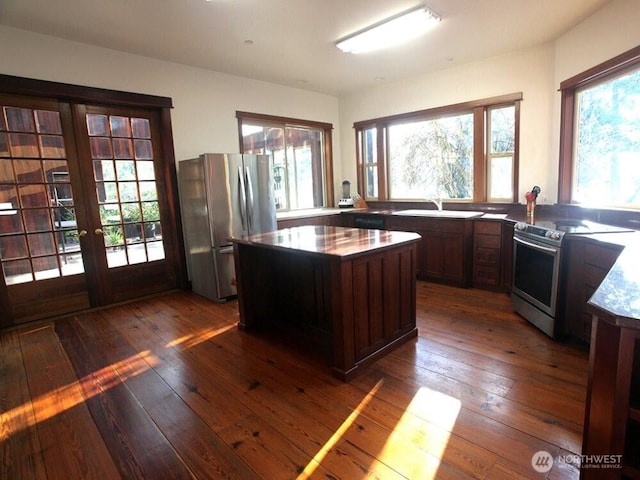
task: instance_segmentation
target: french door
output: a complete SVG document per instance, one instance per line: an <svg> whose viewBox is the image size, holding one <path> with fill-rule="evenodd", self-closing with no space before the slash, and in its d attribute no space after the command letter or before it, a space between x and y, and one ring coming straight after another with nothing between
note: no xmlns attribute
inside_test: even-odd
<svg viewBox="0 0 640 480"><path fill-rule="evenodd" d="M0 262L2 269L4 303L10 307L12 324L107 304L177 287L177 232L171 208L160 125L160 113L154 109L96 106L14 96L0 98Z"/></svg>

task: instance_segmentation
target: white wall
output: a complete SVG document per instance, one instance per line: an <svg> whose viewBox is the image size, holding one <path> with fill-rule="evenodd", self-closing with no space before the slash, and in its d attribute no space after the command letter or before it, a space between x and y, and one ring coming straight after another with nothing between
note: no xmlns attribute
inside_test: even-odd
<svg viewBox="0 0 640 480"><path fill-rule="evenodd" d="M341 98L340 107L341 114L340 119L342 144L343 176L353 181L356 175L355 160L354 122L400 113L409 112L507 94L522 92L520 156L521 168L521 188L524 192L535 184L540 185L543 190L540 200L544 201L546 187L555 172L551 172L552 164L548 154L550 142L549 121L552 109L552 99L553 49L551 44L542 46L459 66L398 82L382 85L374 89Z"/></svg>
<svg viewBox="0 0 640 480"><path fill-rule="evenodd" d="M340 98L340 120L342 144L343 176L353 182L356 176L353 122L516 92L524 92L521 106L520 184L519 201L523 202L524 193L534 185L542 186L539 203L555 203L557 199L560 95L557 91L562 81L640 44L640 0L614 0L604 8L552 43L464 65L456 66L430 74L380 86L375 88Z"/></svg>
<svg viewBox="0 0 640 480"><path fill-rule="evenodd" d="M0 26L0 73L38 79L169 97L173 98L172 120L176 160L191 158L203 152L237 152L239 148L236 111L244 111L330 123L334 125L334 166L336 199L341 195L341 177L338 99L335 97L219 73L96 47Z"/></svg>
<svg viewBox="0 0 640 480"><path fill-rule="evenodd" d="M631 48L640 44L640 0L614 0L604 8L555 41L524 50L464 65L454 65L448 69L359 92L339 98L218 73L67 41L0 26L0 73L84 85L172 97L175 108L172 113L176 159L192 157L203 151L238 151L236 110L247 111L327 122L334 124L334 173L336 198L341 197L341 181L346 178L356 185L354 122L395 114L523 91L521 116L520 185L519 200L535 184L542 186L541 203L555 203L557 196L560 82Z"/></svg>

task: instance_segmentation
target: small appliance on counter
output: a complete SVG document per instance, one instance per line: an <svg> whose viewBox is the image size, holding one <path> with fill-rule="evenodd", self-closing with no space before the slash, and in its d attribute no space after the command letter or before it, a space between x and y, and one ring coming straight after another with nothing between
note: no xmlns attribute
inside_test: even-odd
<svg viewBox="0 0 640 480"><path fill-rule="evenodd" d="M350 208L354 207L354 201L350 193L350 181L346 180L342 182L342 198L338 202L339 208Z"/></svg>

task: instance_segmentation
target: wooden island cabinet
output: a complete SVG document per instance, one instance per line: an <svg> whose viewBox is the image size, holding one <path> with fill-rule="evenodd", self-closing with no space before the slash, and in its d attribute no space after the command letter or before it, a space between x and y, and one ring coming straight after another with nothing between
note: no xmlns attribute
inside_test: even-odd
<svg viewBox="0 0 640 480"><path fill-rule="evenodd" d="M326 226L301 226L233 239L241 329L279 331L279 341L285 338L304 349L326 354L335 376L347 382L354 377L360 367L370 363L402 343L417 336L416 321L416 245L420 238L416 233Z"/></svg>
<svg viewBox="0 0 640 480"><path fill-rule="evenodd" d="M587 398L584 425L582 479L640 479L640 302L640 272L636 266L640 257L640 246L630 246L625 249L589 301L589 308L593 316L593 321L590 350Z"/></svg>

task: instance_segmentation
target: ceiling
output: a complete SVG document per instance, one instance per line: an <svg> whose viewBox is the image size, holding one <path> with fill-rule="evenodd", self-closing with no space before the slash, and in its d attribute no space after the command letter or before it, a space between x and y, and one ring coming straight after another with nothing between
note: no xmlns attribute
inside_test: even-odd
<svg viewBox="0 0 640 480"><path fill-rule="evenodd" d="M611 0L426 0L426 4L443 17L439 25L425 35L407 44L379 52L357 55L343 53L334 46L337 40L380 20L419 5L421 0L112 0L100 2L84 0L0 0L0 24L80 42L202 68L337 96L343 95L384 82L390 82L544 43L555 39L607 4Z"/></svg>

